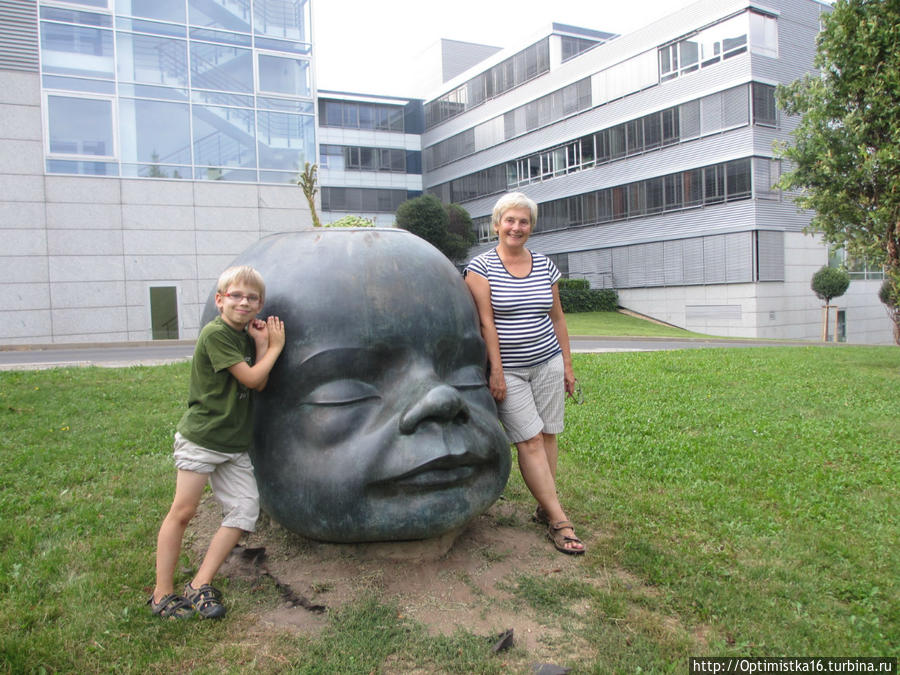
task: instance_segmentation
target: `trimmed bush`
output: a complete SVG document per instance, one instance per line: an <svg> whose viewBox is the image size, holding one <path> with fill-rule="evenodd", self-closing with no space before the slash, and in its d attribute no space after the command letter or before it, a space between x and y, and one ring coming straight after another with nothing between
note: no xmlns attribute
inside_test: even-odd
<svg viewBox="0 0 900 675"><path fill-rule="evenodd" d="M589 289L587 280L579 279L561 280L559 290L560 300L564 313L571 313L601 311L615 311L618 307L618 296L616 291L612 289ZM584 282L583 286L577 284L573 287L561 283L563 281L571 282L575 281Z"/></svg>

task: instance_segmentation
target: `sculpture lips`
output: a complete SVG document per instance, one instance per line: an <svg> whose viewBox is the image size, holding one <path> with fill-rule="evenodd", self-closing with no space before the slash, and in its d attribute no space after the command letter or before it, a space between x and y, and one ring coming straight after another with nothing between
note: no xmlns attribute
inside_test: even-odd
<svg viewBox="0 0 900 675"><path fill-rule="evenodd" d="M485 463L484 460L470 453L459 455L442 457L426 463L406 473L399 476L379 481L374 485L386 485L415 488L427 488L451 485L464 482L477 473L477 465Z"/></svg>

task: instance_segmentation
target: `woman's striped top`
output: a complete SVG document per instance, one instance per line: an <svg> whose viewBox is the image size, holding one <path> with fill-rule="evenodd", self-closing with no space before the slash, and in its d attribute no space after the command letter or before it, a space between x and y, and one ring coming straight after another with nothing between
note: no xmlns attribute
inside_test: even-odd
<svg viewBox="0 0 900 675"><path fill-rule="evenodd" d="M491 249L470 261L466 268L466 274L473 272L487 279L490 285L492 309L499 339L502 364L504 368L520 368L538 365L548 360L561 351L549 314L553 304L552 286L561 276L557 266L544 255L530 251L532 259L532 269L528 276L521 278L515 277L508 272L500 259L496 249Z"/></svg>

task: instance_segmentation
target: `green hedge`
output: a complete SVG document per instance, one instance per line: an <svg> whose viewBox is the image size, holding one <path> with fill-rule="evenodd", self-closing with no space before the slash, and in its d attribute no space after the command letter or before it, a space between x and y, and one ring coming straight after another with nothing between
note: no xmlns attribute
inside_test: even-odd
<svg viewBox="0 0 900 675"><path fill-rule="evenodd" d="M618 307L618 296L616 291L612 289L590 289L588 279L566 279L559 279L559 293L563 311L567 313L602 311L615 311Z"/></svg>

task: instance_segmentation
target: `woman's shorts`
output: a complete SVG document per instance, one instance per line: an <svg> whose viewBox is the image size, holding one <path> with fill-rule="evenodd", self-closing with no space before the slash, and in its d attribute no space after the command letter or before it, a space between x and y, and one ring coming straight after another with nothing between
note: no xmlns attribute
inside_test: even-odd
<svg viewBox="0 0 900 675"><path fill-rule="evenodd" d="M528 368L504 368L504 372L507 390L505 399L498 404L498 413L511 444L531 439L540 433L559 434L564 430L564 411L565 397L564 364L561 352L544 363Z"/></svg>
<svg viewBox="0 0 900 675"><path fill-rule="evenodd" d="M251 461L248 453L224 453L208 449L191 442L176 431L174 446L174 460L177 469L202 474L208 474L213 495L222 507L223 515L222 526L237 528L249 532L253 532L259 515L259 494Z"/></svg>

